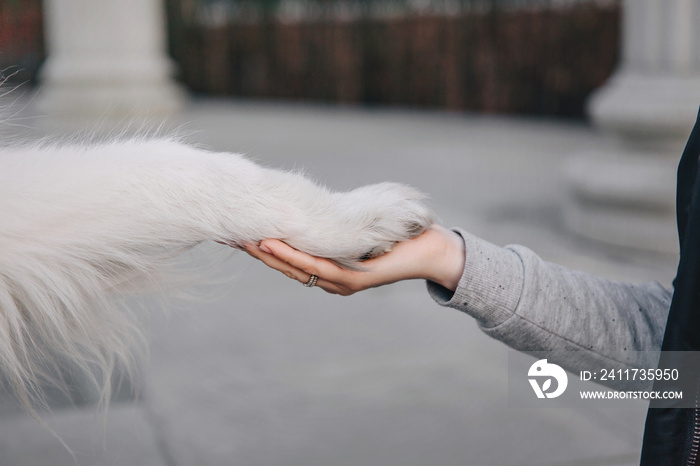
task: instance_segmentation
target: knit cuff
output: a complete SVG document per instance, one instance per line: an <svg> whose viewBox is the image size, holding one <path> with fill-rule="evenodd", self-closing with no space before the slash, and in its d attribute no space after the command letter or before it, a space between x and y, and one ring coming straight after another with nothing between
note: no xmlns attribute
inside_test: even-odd
<svg viewBox="0 0 700 466"><path fill-rule="evenodd" d="M460 310L469 314L480 322L481 326L486 328L495 327L513 315L519 301L523 287L523 266L519 256L512 250L496 246L459 229L453 229L463 238L465 245L465 268L455 293L433 282L427 284L429 293L438 304Z"/></svg>

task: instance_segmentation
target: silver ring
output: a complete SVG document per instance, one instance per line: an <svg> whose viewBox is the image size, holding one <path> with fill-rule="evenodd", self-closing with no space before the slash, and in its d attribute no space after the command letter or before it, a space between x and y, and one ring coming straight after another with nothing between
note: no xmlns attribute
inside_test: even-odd
<svg viewBox="0 0 700 466"><path fill-rule="evenodd" d="M303 286L308 287L313 287L316 285L318 278L318 276L312 274L308 282L303 284Z"/></svg>

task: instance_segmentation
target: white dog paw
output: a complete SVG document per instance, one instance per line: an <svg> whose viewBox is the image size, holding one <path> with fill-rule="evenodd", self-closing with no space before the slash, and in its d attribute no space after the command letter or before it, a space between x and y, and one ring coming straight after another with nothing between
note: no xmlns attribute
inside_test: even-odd
<svg viewBox="0 0 700 466"><path fill-rule="evenodd" d="M305 234L300 248L314 255L328 258L347 268L360 268L359 262L382 254L391 250L395 243L417 236L427 229L434 221L434 215L426 203L427 196L408 186L395 183L382 183L362 187L346 193L333 193L329 199L329 204L319 211L313 226Z"/></svg>

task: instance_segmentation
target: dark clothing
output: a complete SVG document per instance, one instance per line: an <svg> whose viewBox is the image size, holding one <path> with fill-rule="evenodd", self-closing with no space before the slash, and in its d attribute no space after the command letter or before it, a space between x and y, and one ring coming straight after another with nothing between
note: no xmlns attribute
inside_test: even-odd
<svg viewBox="0 0 700 466"><path fill-rule="evenodd" d="M685 148L678 170L677 199L677 219L680 244L680 260L674 284L674 291L662 345L662 351L700 351L700 183L698 159L700 155L700 114ZM647 415L641 461L642 465L697 465L700 445L700 411L698 407L698 373L700 369L685 361L682 356L662 354L658 367L679 368L684 377L690 378L695 389L690 395L694 397L696 408L676 408L671 405L662 406L661 402L652 402ZM664 382L657 382L654 389L663 389Z"/></svg>

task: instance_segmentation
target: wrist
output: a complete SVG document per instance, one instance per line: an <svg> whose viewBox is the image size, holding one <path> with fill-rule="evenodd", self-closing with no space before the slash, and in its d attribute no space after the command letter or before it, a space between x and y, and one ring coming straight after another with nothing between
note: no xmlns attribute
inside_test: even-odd
<svg viewBox="0 0 700 466"><path fill-rule="evenodd" d="M439 226L434 225L432 228L435 232L434 249L431 257L429 261L431 265L427 279L437 283L451 291L455 291L458 285L464 270L465 264L465 248L464 241L460 235L455 232Z"/></svg>

